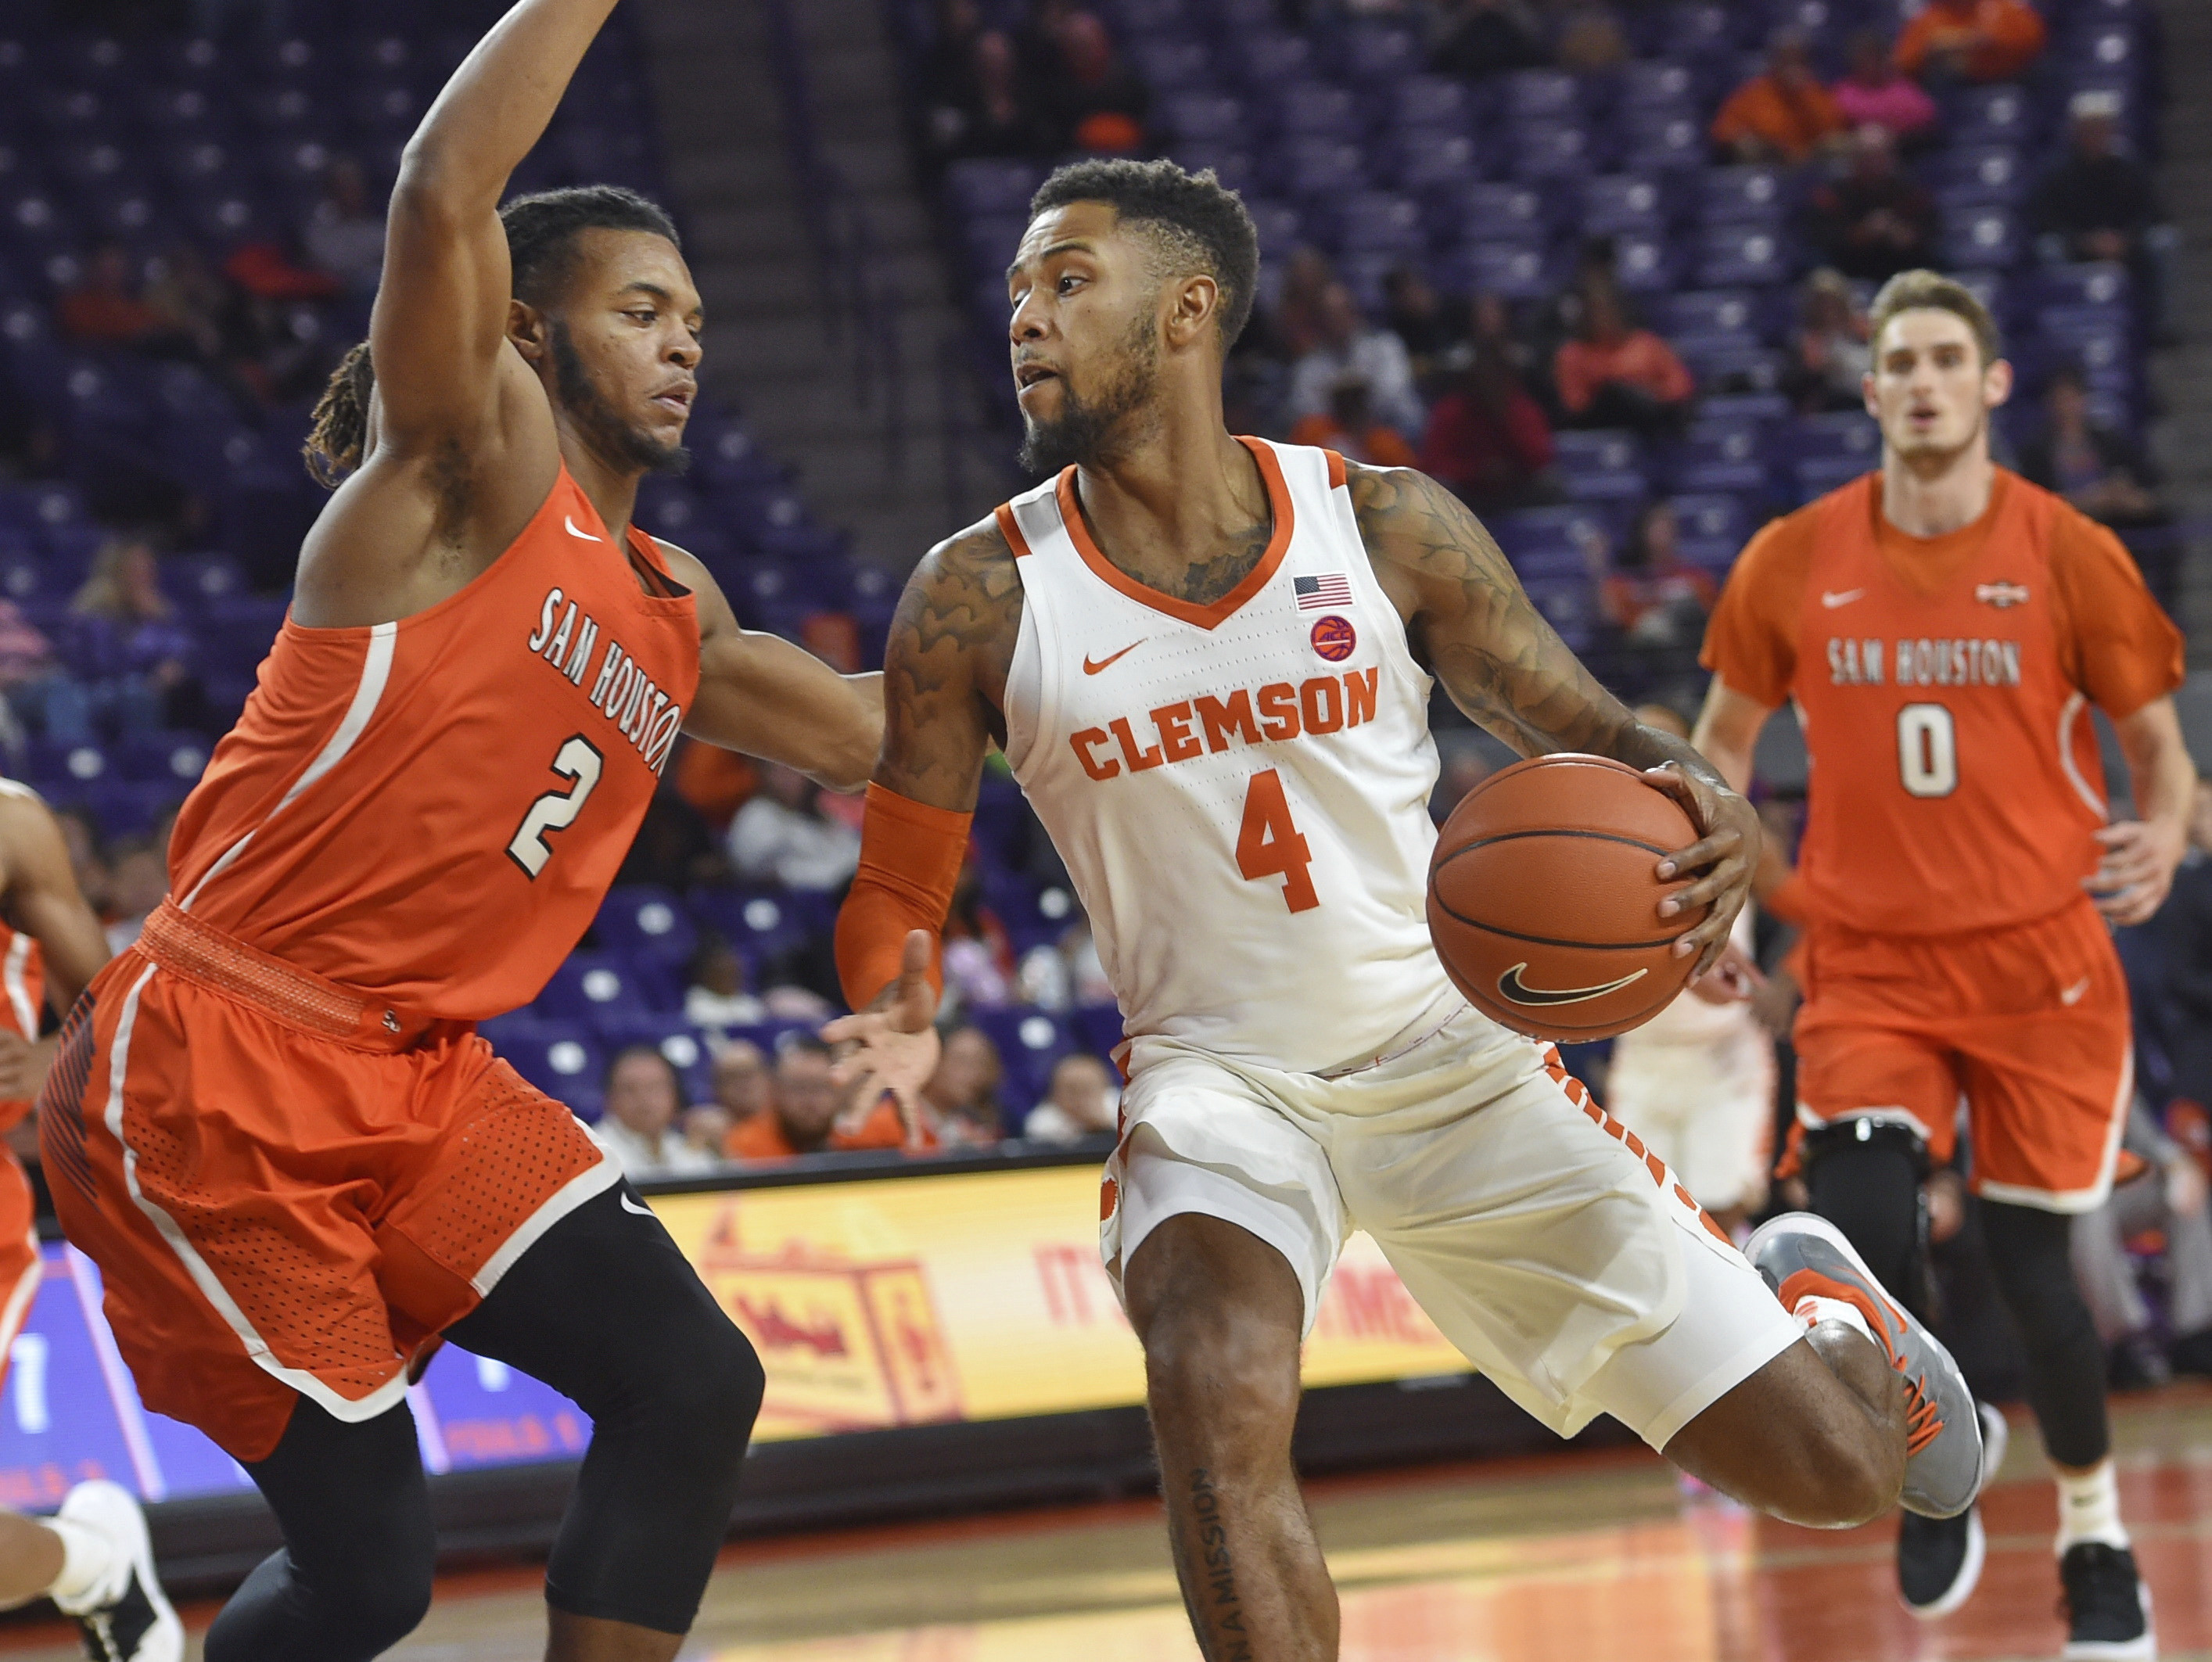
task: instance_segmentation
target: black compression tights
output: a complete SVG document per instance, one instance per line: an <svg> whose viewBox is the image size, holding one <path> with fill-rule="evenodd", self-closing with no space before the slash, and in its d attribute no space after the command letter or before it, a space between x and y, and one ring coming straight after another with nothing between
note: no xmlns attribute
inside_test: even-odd
<svg viewBox="0 0 2212 1662"><path fill-rule="evenodd" d="M449 1331L457 1344L514 1366L571 1396L594 1420L594 1434L548 1567L547 1599L559 1610L673 1634L689 1629L726 1529L764 1379L757 1356L656 1221L626 1210L620 1186L580 1207L523 1255L477 1311ZM428 1605L436 1548L412 1416L404 1404L366 1423L345 1424L302 1398L275 1452L249 1470L281 1525L287 1546L262 1564L222 1612L207 1637L206 1662L367 1662L397 1643L420 1622Z"/></svg>
<svg viewBox="0 0 2212 1662"><path fill-rule="evenodd" d="M2072 1270L2069 1250L2070 1217L2041 1210L1983 1198L1977 1204L1993 1277L2021 1336L2027 1362L2028 1397L2051 1459L2063 1466L2087 1467L2100 1463L2110 1450L2102 1349ZM1900 1146L1876 1142L1844 1142L1814 1156L1807 1173L1814 1210L1839 1227L1877 1277L1911 1308L1924 1277L1918 1230L1918 1176L1913 1160Z"/></svg>

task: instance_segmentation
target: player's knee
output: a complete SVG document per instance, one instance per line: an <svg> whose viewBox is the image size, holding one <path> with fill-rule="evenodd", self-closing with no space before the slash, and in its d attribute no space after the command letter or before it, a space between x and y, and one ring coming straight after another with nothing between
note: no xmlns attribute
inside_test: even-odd
<svg viewBox="0 0 2212 1662"><path fill-rule="evenodd" d="M741 1461L763 1398L766 1375L755 1348L744 1334L718 1311L704 1311L686 1333L673 1338L662 1352L651 1395L659 1421L679 1428L703 1468L722 1469Z"/></svg>
<svg viewBox="0 0 2212 1662"><path fill-rule="evenodd" d="M431 1606L436 1557L435 1538L425 1532L420 1538L386 1543L384 1551L361 1554L349 1575L335 1584L322 1577L309 1583L311 1592L330 1607L325 1613L332 1628L358 1640L362 1656L375 1655L401 1641L422 1623Z"/></svg>
<svg viewBox="0 0 2212 1662"><path fill-rule="evenodd" d="M1844 1528L1869 1522L1887 1513L1897 1502L1904 1476L1903 1452L1885 1447L1878 1438L1862 1435L1826 1436L1802 1468L1810 1475L1809 1492L1805 1497L1807 1514L1799 1520L1820 1527Z"/></svg>
<svg viewBox="0 0 2212 1662"><path fill-rule="evenodd" d="M1162 1310L1147 1325L1144 1340L1148 1393L1154 1414L1182 1421L1201 1420L1207 1433L1232 1443L1251 1437L1274 1439L1285 1435L1299 1403L1297 1333L1285 1333L1275 1324L1231 1306L1208 1305Z"/></svg>

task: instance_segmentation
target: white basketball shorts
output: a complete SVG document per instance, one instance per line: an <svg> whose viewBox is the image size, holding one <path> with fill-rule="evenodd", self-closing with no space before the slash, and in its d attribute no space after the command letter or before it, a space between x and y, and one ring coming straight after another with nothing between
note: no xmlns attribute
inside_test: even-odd
<svg viewBox="0 0 2212 1662"><path fill-rule="evenodd" d="M1704 1044L1636 1042L1633 1034L1617 1045L1606 1082L1606 1107L1623 1125L1638 1134L1679 1177L1701 1206L1712 1210L1758 1210L1768 1193L1775 1116L1776 1071L1772 1045L1764 1031L1747 1024Z"/></svg>
<svg viewBox="0 0 2212 1662"><path fill-rule="evenodd" d="M1111 1204L1102 1227L1102 1254L1115 1283L1152 1228L1177 1213L1199 1213L1234 1222L1279 1250L1302 1283L1309 1331L1344 1240L1354 1228L1368 1230L1428 1316L1470 1362L1531 1414L1564 1436L1608 1412L1660 1450L1705 1409L1802 1337L1804 1331L1660 1161L1599 1109L1550 1050L1464 1008L1436 1032L1395 1057L1335 1077L1288 1073L1205 1052L1172 1039L1141 1037L1133 1046L1123 1142L1107 1168Z"/></svg>

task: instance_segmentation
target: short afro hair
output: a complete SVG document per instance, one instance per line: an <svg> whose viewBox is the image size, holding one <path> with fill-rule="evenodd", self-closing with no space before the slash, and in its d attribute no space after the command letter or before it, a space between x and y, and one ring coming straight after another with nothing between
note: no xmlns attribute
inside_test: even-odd
<svg viewBox="0 0 2212 1662"><path fill-rule="evenodd" d="M576 240L582 233L597 228L661 235L681 249L681 238L667 210L634 191L614 185L590 185L560 189L516 197L500 209L513 266L512 293L525 303L541 307L559 297L573 275Z"/></svg>
<svg viewBox="0 0 2212 1662"><path fill-rule="evenodd" d="M1030 202L1030 217L1079 202L1097 201L1114 207L1121 220L1144 223L1183 271L1202 270L1215 279L1220 292L1218 318L1224 352L1239 337L1251 317L1257 285L1259 255L1257 229L1240 196L1222 185L1211 169L1193 174L1170 160L1093 159L1060 167L1040 187Z"/></svg>

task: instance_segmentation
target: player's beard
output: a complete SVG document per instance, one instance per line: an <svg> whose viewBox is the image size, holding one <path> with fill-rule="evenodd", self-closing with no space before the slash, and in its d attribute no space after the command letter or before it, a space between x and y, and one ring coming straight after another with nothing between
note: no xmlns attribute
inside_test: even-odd
<svg viewBox="0 0 2212 1662"><path fill-rule="evenodd" d="M562 405L588 442L605 457L654 473L680 475L688 470L691 458L685 446L665 444L623 418L592 381L564 323L558 318L549 319L549 339Z"/></svg>
<svg viewBox="0 0 2212 1662"><path fill-rule="evenodd" d="M1946 445L1934 440L1911 440L1901 445L1892 440L1888 446L1897 458L1918 473L1931 476L1943 474L1962 457L1973 451L1990 430L1991 413L1988 407L1977 401L1968 429L1958 442Z"/></svg>
<svg viewBox="0 0 2212 1662"><path fill-rule="evenodd" d="M1140 312L1121 343L1113 378L1091 399L1079 398L1072 382L1063 373L1061 413L1048 422L1024 416L1024 440L1018 457L1021 467L1036 478L1056 474L1070 464L1098 463L1117 447L1127 446L1136 435L1122 429L1152 401L1158 379L1159 353L1156 321L1149 308Z"/></svg>

